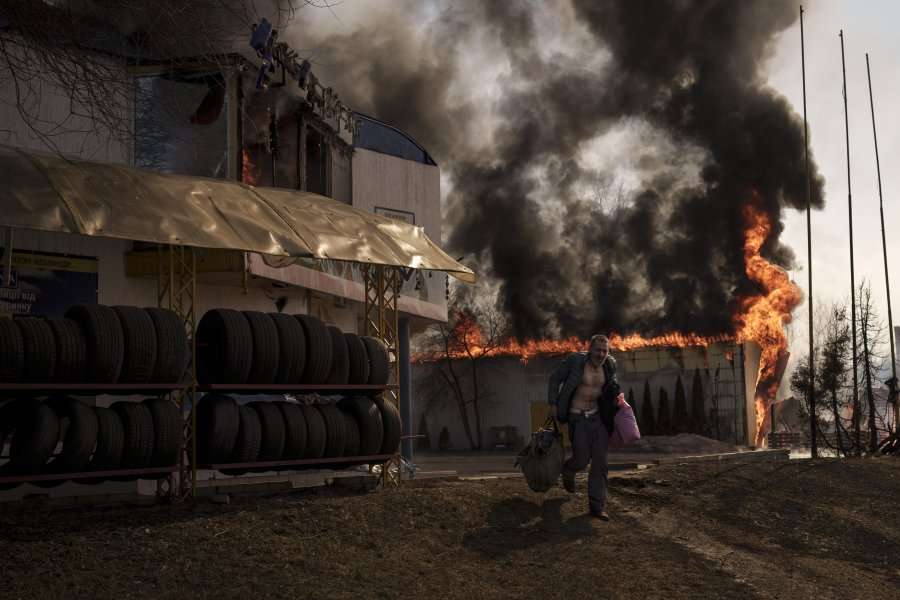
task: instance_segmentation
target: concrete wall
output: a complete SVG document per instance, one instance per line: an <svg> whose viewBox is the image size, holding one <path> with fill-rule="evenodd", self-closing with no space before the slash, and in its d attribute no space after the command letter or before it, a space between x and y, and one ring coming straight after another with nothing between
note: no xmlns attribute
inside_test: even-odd
<svg viewBox="0 0 900 600"><path fill-rule="evenodd" d="M442 242L441 235L442 218L440 200L440 172L438 167L360 148L354 150L352 165L352 183L353 205L359 208L397 218L402 218L424 228L426 235L438 244ZM435 305L445 316L446 312L446 274L439 272L419 272L416 277L405 283L401 291L402 295Z"/></svg>
<svg viewBox="0 0 900 600"><path fill-rule="evenodd" d="M438 243L441 238L440 184L440 173L438 167L404 159L364 149L357 148L354 153L352 168L353 174L353 205L371 212L377 212L375 207L412 212L415 216L415 224L424 227L427 235Z"/></svg>
<svg viewBox="0 0 900 600"><path fill-rule="evenodd" d="M694 371L699 371L703 387L709 435L716 436L712 412L714 395L719 408L719 439L743 444L747 442L746 380L751 380L750 391L751 397L758 367L758 349L754 363L753 346L722 343L705 348L651 348L628 352L615 352L620 384L626 396L633 389L638 411L642 411L644 383L650 383L652 407L657 411L660 386L668 391L670 412L674 407L674 393L677 376L681 376L687 398L689 411ZM514 427L523 441L539 423L532 423L531 403L546 403L549 375L563 357L537 358L525 363L515 358L503 358L481 360L478 373L482 398L482 426L484 446L489 447L491 427ZM423 413L433 448L437 449L439 431L446 425L452 448L468 449L469 445L454 396L433 363L413 364L413 426L417 434ZM465 361L454 361L454 370L460 375L465 392L471 393L471 365ZM751 423L756 423L751 400L749 410L753 410Z"/></svg>

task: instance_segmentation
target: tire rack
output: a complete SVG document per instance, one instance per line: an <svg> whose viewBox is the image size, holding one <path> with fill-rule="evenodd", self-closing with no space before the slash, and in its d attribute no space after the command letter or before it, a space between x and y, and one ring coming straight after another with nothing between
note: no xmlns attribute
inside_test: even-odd
<svg viewBox="0 0 900 600"><path fill-rule="evenodd" d="M158 396L162 394L172 394L184 389L184 384L139 384L57 383L50 384L34 383L15 383L13 384L0 384L0 398L15 397L35 397L48 396L60 393L89 396L94 395L137 395ZM26 483L44 481L63 481L104 477L158 475L157 481L170 480L178 468L178 464L166 467L160 467L79 472L73 472L0 477L0 484L9 483Z"/></svg>
<svg viewBox="0 0 900 600"><path fill-rule="evenodd" d="M172 474L167 478L158 482L157 494L161 498L182 500L195 495L198 465L196 458L196 410L198 391L231 391L235 393L261 392L366 391L380 390L386 392L385 399L399 409L398 395L399 369L397 340L398 324L398 302L402 277L401 268L367 264L361 265L364 278L365 320L365 334L379 338L385 343L392 364L389 384L384 386L274 385L237 385L215 384L198 387L194 358L196 351L196 307L197 299L196 254L193 247L170 245L166 248L159 247L158 307L171 309L182 318L191 343L190 362L187 372L191 384L170 394L170 398L184 415L186 403L190 406L183 428L183 447L179 466L177 487ZM400 485L400 446L390 455L378 455L366 457L347 457L360 462L383 462L381 483ZM281 463L251 463L257 467L319 463L324 464L342 461L319 460ZM212 468L225 465L203 465ZM392 467L396 467L396 477L392 472Z"/></svg>
<svg viewBox="0 0 900 600"><path fill-rule="evenodd" d="M386 386L352 385L206 385L198 388L195 363L197 286L196 253L193 247L178 245L160 246L158 253L157 306L172 310L182 319L191 347L183 384L0 384L0 395L7 391L31 396L43 396L50 392L79 392L83 395L107 394L114 395L158 395L164 393L176 406L184 419L182 430L182 448L178 465L170 467L79 473L54 474L0 478L0 483L78 479L120 475L166 475L157 479L157 499L177 502L194 496L198 465L196 459L196 402L198 391L267 392L323 392L384 391L386 401L392 402L399 411L398 393L399 383L398 340L398 302L402 278L402 268L378 265L362 265L365 290L365 332L382 340L386 345L391 363L391 381ZM342 463L349 464L382 463L381 485L400 485L401 461L398 447L393 454L293 461L249 463L238 465L245 468ZM235 468L234 464L222 465L203 465L204 468ZM187 405L191 409L185 414Z"/></svg>
<svg viewBox="0 0 900 600"><path fill-rule="evenodd" d="M390 371L392 380L387 385L269 384L195 384L191 393L213 392L241 394L307 392L324 392L333 394L380 391L384 393L385 401L392 402L398 410L399 369L397 340L398 324L398 301L402 277L401 268L376 265L362 265L365 287L365 332L385 342L392 365ZM211 469L216 470L236 468L249 469L273 467L307 466L337 464L345 465L381 463L381 485L400 485L400 450L399 445L391 454L347 457L278 461L197 465L193 459L190 477L191 492L182 489L182 497L193 493L197 469ZM196 426L195 417L192 409L190 427ZM196 456L192 445L192 459ZM396 468L396 474L392 473L392 467ZM194 439L193 430L189 439Z"/></svg>
<svg viewBox="0 0 900 600"><path fill-rule="evenodd" d="M318 392L340 395L345 395L357 392L389 391L397 387L392 385L350 385L322 384L198 384L196 390L201 393L212 392L246 395L267 393ZM279 467L312 466L320 465L325 466L338 464L344 466L381 463L386 465L394 458L394 454L379 454L328 458L264 461L243 463L199 464L196 469L222 470L227 469L264 469L271 466L274 471Z"/></svg>

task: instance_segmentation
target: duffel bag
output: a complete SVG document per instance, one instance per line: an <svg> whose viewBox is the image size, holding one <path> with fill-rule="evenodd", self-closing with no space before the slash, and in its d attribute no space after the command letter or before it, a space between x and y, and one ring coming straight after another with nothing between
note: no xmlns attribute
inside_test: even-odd
<svg viewBox="0 0 900 600"><path fill-rule="evenodd" d="M557 485L562 469L565 454L563 446L563 439L556 420L550 416L543 426L532 434L530 443L519 453L515 463L521 470L526 479L530 489L536 492L545 492Z"/></svg>

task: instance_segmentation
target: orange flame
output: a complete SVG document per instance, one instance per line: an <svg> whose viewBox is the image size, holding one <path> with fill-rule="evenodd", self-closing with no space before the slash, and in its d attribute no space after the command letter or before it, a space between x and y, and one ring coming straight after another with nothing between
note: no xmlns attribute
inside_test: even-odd
<svg viewBox="0 0 900 600"><path fill-rule="evenodd" d="M760 251L771 232L771 224L766 213L757 207L759 199L755 196L744 208L743 213L746 224L744 250L745 270L748 277L763 288L764 293L741 299L739 313L733 317L735 333L706 336L690 333L673 332L658 336L646 337L636 334L622 335L613 333L610 337L610 345L613 350L624 352L651 347L677 347L706 346L721 342L755 342L762 348L755 398L757 408L756 445L761 445L765 433L764 426L768 408L774 399L782 375L787 353L787 341L783 325L791 321L791 314L802 298L801 291L789 278L785 270L761 257ZM487 340L474 317L469 314L457 313L452 317L457 323L449 334L448 352L424 352L413 355L413 362L427 362L447 358L516 357L525 362L537 356L566 354L587 349L588 341L575 337L559 340Z"/></svg>
<svg viewBox="0 0 900 600"><path fill-rule="evenodd" d="M522 341L513 338L502 340L487 340L473 315L458 312L452 316L456 322L454 328L448 333L449 352L440 351L416 353L412 358L413 362L427 362L449 358L454 359L492 357L517 357L524 363L535 357L558 355L587 350L589 341L574 336L560 340L544 339L526 339ZM622 335L614 333L610 335L610 346L613 350L625 352L652 347L673 347L708 346L715 343L733 341L734 335L723 334L712 336L704 336L694 333L671 332L660 336L646 337L635 334Z"/></svg>
<svg viewBox="0 0 900 600"><path fill-rule="evenodd" d="M242 151L242 159L241 164L242 166L241 181L249 185L256 185L260 178L261 174L260 168L252 163L248 150L245 147Z"/></svg>
<svg viewBox="0 0 900 600"><path fill-rule="evenodd" d="M790 322L792 311L803 300L800 288L791 281L784 270L764 259L760 254L760 250L771 232L771 224L766 214L755 206L755 201L744 206L744 217L746 224L744 251L745 269L749 278L762 286L765 293L744 298L741 303L741 312L735 316L734 321L739 341L751 340L759 344L762 350L756 392L757 420L756 445L761 446L766 431L764 427L768 408L774 400L781 378L779 363L786 359L787 341L783 325Z"/></svg>

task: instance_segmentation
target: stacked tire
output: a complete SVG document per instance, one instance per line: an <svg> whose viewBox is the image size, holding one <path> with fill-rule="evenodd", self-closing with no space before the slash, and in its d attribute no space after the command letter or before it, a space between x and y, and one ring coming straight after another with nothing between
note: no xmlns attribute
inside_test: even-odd
<svg viewBox="0 0 900 600"><path fill-rule="evenodd" d="M150 398L140 402L116 402L110 407L91 407L74 398L58 395L42 402L31 399L11 400L0 406L0 447L9 442L9 461L0 468L0 477L11 477L108 471L122 469L142 469L154 467L171 467L177 464L181 449L181 416L172 401L160 398ZM67 480L64 476L53 480L34 482L44 487L56 486ZM97 483L107 478L77 478L79 483ZM137 475L126 479L138 479Z"/></svg>
<svg viewBox="0 0 900 600"><path fill-rule="evenodd" d="M77 305L71 307L62 319L47 319L32 317L0 320L0 383L93 383L104 384L127 383L177 383L182 381L189 357L188 338L181 320L173 311L157 308L140 308L127 306Z"/></svg>
<svg viewBox="0 0 900 600"><path fill-rule="evenodd" d="M206 312L200 320L197 330L197 361L198 381L203 384L356 385L386 385L389 377L389 357L385 345L376 338L341 332L337 327L328 326L312 315L291 315L219 308Z"/></svg>
<svg viewBox="0 0 900 600"><path fill-rule="evenodd" d="M393 454L400 444L400 416L391 402L360 396L343 398L338 401L307 404L285 401L254 401L241 405L232 396L221 394L207 394L199 402L197 416L197 455L200 468L215 466L228 474L240 475L250 470L261 471L276 470L277 464L284 461L349 458L387 454ZM271 466L246 464L270 462Z"/></svg>

